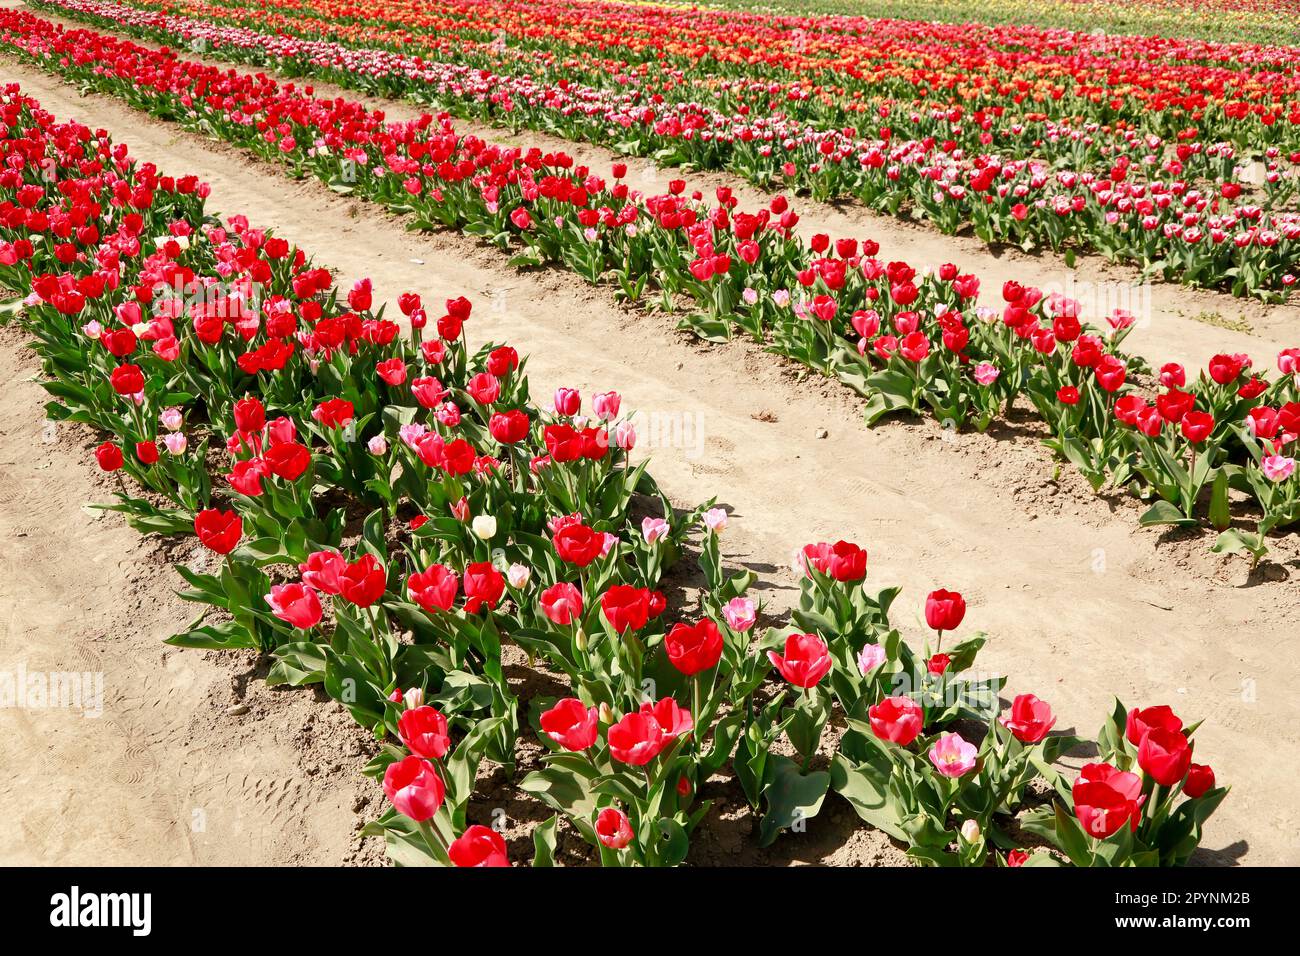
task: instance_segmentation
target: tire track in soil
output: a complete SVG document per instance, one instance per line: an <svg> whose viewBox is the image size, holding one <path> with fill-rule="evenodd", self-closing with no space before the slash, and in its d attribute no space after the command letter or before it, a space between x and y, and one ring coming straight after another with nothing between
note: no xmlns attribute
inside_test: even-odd
<svg viewBox="0 0 1300 956"><path fill-rule="evenodd" d="M108 97L83 97L33 69L6 59L6 71L57 115L108 128L138 157L173 172L193 172L213 185L210 209L246 215L338 269L344 283L369 275L384 296L412 288L432 300L464 293L477 302L469 333L476 339L507 339L530 357L528 369L539 396L561 383L591 390L618 387L630 409L704 416L706 461L697 463L682 448L651 448L656 476L676 504L688 505L717 492L736 520L724 537L729 556L757 570L773 608L788 606L797 584L786 566L792 549L809 540L842 537L862 543L872 553L872 581L905 586L895 621L909 638L921 640L923 595L936 586L956 587L972 598L966 626L992 635L981 666L1012 674L1006 695L1032 691L1051 701L1064 728L1093 733L1116 693L1131 704L1169 702L1190 718L1205 717L1197 754L1237 788L1208 829L1203 860L1271 863L1300 861L1289 776L1274 757L1278 747L1295 747L1300 707L1291 691L1300 665L1273 650L1296 629L1297 601L1293 585L1277 583L1300 567L1293 535L1263 572L1245 580L1242 563L1209 555L1207 539L1181 540L1136 526L1135 502L1095 497L1072 471L1053 481L1046 451L1018 424L998 425L987 435L948 434L931 422L862 428L858 403L836 384L815 379L743 342L711 347L674 331L672 318L629 313L574 277L554 271L514 273L497 252L456 234L409 234L398 218L249 160L233 149L153 120ZM1254 696L1209 675L1221 674L1226 660L1253 683ZM703 464L723 471L699 478Z"/></svg>

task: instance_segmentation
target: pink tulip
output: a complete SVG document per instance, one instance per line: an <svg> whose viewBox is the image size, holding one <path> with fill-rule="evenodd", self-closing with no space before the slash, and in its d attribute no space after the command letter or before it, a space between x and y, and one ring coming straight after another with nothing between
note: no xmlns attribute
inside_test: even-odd
<svg viewBox="0 0 1300 956"><path fill-rule="evenodd" d="M955 733L947 733L942 735L929 751L929 759L939 773L950 778L960 777L974 768L976 763L977 748Z"/></svg>
<svg viewBox="0 0 1300 956"><path fill-rule="evenodd" d="M1261 466L1266 477L1275 482L1280 482L1286 480L1295 472L1296 462L1293 458L1275 454L1262 459Z"/></svg>
<svg viewBox="0 0 1300 956"><path fill-rule="evenodd" d="M724 606L722 611L724 619L730 628L735 631L741 633L748 631L756 622L756 609L753 601L744 597L737 597L732 599Z"/></svg>
<svg viewBox="0 0 1300 956"><path fill-rule="evenodd" d="M728 515L724 508L712 508L704 512L703 517L703 521L708 528L716 533L720 533L727 528L728 520Z"/></svg>
<svg viewBox="0 0 1300 956"><path fill-rule="evenodd" d="M621 401L621 397L616 391L595 394L592 399L592 405L596 415L603 420L608 421L618 416Z"/></svg>
<svg viewBox="0 0 1300 956"><path fill-rule="evenodd" d="M865 676L882 665L886 658L886 651L882 645L867 643L862 649L858 656L857 661L860 672Z"/></svg>

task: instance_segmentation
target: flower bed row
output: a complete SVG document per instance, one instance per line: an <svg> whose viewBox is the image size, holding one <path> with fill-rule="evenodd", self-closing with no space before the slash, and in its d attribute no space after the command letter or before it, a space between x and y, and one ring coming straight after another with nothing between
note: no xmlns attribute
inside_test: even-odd
<svg viewBox="0 0 1300 956"><path fill-rule="evenodd" d="M310 18L296 9L268 24L263 6L190 4L191 18L108 0L38 0L32 4L164 42L197 44L243 62L279 67L357 88L602 144L667 162L731 170L762 185L805 189L820 200L850 194L885 214L924 217L948 233L969 229L986 242L1009 242L1026 248L1090 249L1171 280L1279 300L1295 282L1300 216L1294 209L1300 141L1289 138L1300 118L1292 90L1268 87L1283 75L1271 59L1231 102L1224 88L1240 79L1243 51L1223 52L1226 65L1213 68L1191 53L1178 76L1166 79L1156 103L1129 99L1142 85L1107 88L1136 69L1147 75L1160 61L1117 59L1127 44L1096 52L1095 77L1068 93L1040 77L1065 59L1059 37L1047 61L1019 64L1020 46L1007 39L1014 64L1005 80L980 86L997 71L987 49L925 72L911 62L928 55L935 38L907 39L899 76L885 63L846 67L844 58L819 60L832 74L825 87L757 74L754 63L736 64L714 50L706 61L623 63L604 60L597 50L556 51L556 37L538 37L512 17L501 30L521 45L508 46L471 26L448 33L441 17L419 43L408 29ZM1258 121L1261 100L1291 114ZM879 127L874 138L859 132L865 121ZM1254 154L1266 165L1257 177ZM1277 51L1290 64L1295 51ZM410 12L398 2L394 17Z"/></svg>
<svg viewBox="0 0 1300 956"><path fill-rule="evenodd" d="M1240 41L1271 44L1300 42L1300 7L1295 0L1132 0L1119 6L1109 0L958 0L787 0L771 4L771 8L813 13L900 18L960 24L1032 24L1084 32L1167 37L1185 36L1229 42ZM718 0L715 6L745 9L749 0Z"/></svg>
<svg viewBox="0 0 1300 956"><path fill-rule="evenodd" d="M1132 317L1120 311L1106 317L1106 333L1086 325L1077 302L1009 281L1002 313L972 307L980 281L951 263L923 273L904 262L881 262L875 242L819 236L808 247L790 233L798 218L782 197L755 213L743 212L725 188L711 207L676 182L666 195L643 196L621 180L627 170L615 165L612 183L561 154L498 147L457 133L447 117L394 124L356 102L315 97L291 84L206 66L89 31L64 31L24 12L0 11L0 46L20 51L48 69L124 99L143 110L234 143L257 155L412 216L413 228L455 227L507 249L515 267L559 263L591 282L608 281L629 301L655 296L664 308L691 303L682 326L714 340L740 330L784 354L837 378L866 396L869 424L888 414L933 414L947 425L982 429L1024 395L1052 432L1046 446L1081 470L1093 486L1129 487L1151 503L1140 519L1144 524L1215 528L1216 549L1249 553L1256 562L1268 550L1266 536L1300 522L1300 482L1293 452L1300 429L1300 349L1288 349L1277 357L1278 378L1270 383L1245 355L1216 355L1198 376L1170 363L1153 373L1121 347ZM0 269L16 254L0 249Z"/></svg>
<svg viewBox="0 0 1300 956"><path fill-rule="evenodd" d="M1055 719L1047 703L1024 693L1002 714L1002 678L975 677L971 669L985 636L941 643L965 621L961 595L936 590L924 608L935 637L915 650L888 621L898 589L868 590L866 551L844 541L804 547L802 596L787 628L757 633L751 573L729 574L719 552L728 516L709 501L685 514L672 510L645 468L627 461L636 437L615 391L584 397L561 387L547 410L530 399L524 358L506 344L467 345L472 304L455 297L437 319L415 292L397 297L404 325L386 318L367 279L344 292L299 249L236 216L223 223L204 212L207 185L136 162L103 131L55 119L11 83L0 96L0 240L22 254L4 267L3 285L26 291L20 320L41 360L51 420L82 423L108 436L94 452L100 468L127 477L112 507L143 533L197 537L201 558L175 567L202 614L168 643L193 648L254 649L273 658L270 683L319 684L383 743L367 771L380 778L393 807L370 826L397 863L507 864L502 836L467 819L478 766L485 758L514 769L517 736L531 732L548 753L518 784L558 813L535 832L535 866L554 862L559 817L565 818L608 866L682 863L719 777L733 776L761 818L761 841L814 814L832 785L871 824L904 843L917 860L941 865L1182 864L1198 845L1203 822L1226 795L1208 767L1191 763L1193 732L1166 707L1114 711L1096 743L1098 758L1068 784L1052 763L1080 740L1050 733ZM702 587L697 612L670 625L660 581L697 531ZM505 643L519 645L568 685L568 697L518 700L501 664ZM832 710L849 726L828 771L809 768Z"/></svg>

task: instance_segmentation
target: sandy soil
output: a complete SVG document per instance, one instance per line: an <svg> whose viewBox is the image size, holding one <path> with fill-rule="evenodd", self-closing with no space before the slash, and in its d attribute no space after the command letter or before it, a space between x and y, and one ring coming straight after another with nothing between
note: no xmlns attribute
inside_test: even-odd
<svg viewBox="0 0 1300 956"><path fill-rule="evenodd" d="M78 98L70 88L5 58L2 71L57 114L108 127L140 157L173 171L195 172L213 185L211 209L244 213L335 267L344 281L368 275L386 295L413 288L431 298L466 293L478 303L470 335L508 340L530 355L529 371L540 396L556 385L619 389L643 413L688 420L703 436L703 455L688 441L646 448L665 492L684 506L717 493L736 517L724 540L730 554L758 572L764 597L779 611L797 591L788 556L803 542L834 536L859 541L872 552L872 580L905 585L895 622L919 640L923 595L936 586L961 589L971 605L966 624L993 636L982 666L1011 674L1008 695L1032 690L1050 701L1060 716L1059 728L1093 733L1117 693L1129 704L1170 703L1189 718L1204 717L1197 754L1236 789L1209 827L1201 862L1295 863L1300 860L1293 782L1277 751L1294 751L1300 707L1291 691L1300 667L1281 647L1296 632L1300 545L1292 535L1257 574L1247 577L1243 561L1210 555L1206 537L1183 539L1136 527L1136 503L1096 497L1068 470L1057 479L1029 424L1014 421L985 436L947 434L932 422L894 423L868 432L849 393L746 345L705 346L674 331L672 318L624 311L607 294L559 272L517 274L504 269L499 253L460 236L408 234L399 220L311 183L297 184L227 148L154 122L107 98ZM889 843L853 824L845 805L833 797L806 834L782 837L780 853L751 859L866 863L897 858ZM1219 349L1269 354L1275 343L1178 317L1170 310L1132 341L1159 353L1200 362ZM6 828L47 827L48 801L38 784L45 760L36 745L5 754L13 783L2 799ZM19 595L0 593L1 620L50 617L60 590L93 576L69 563L64 546ZM165 767L201 746L217 746L233 762L275 763L274 736L254 754L228 744L238 720L221 718L196 737L192 724L150 746L149 755ZM88 526L67 504L86 499L88 464L71 456L52 463L36 492L55 498L70 541ZM993 287L995 276L957 244L905 228L898 234L935 249L930 259L860 221L851 232L878 237L885 255L938 263L956 257ZM69 832L131 827L139 794L124 785L64 817ZM701 836L700 860L728 860L744 843L740 827ZM2 459L23 459L40 416L33 400L16 433L5 430ZM84 747L68 758L69 779L96 787L98 750ZM181 858L164 839L125 841L143 863ZM163 653L151 631L129 650L141 671L156 672ZM331 861L344 836L296 844L301 860ZM166 585L153 581L147 604L163 632L181 617L161 605ZM95 638L69 627L50 650L73 656ZM1296 310L1255 310L1256 328L1285 329ZM322 783L344 811L352 782L345 771ZM34 512L26 501L3 501L7 523L30 522ZM110 586L105 614L142 616ZM219 664L180 654L172 668L220 668ZM1198 301L1195 292L1157 289L1170 303ZM106 520L123 553L133 533ZM281 776L297 776L293 751L284 754ZM1029 260L1009 273L1036 282ZM154 710L166 711L166 689L154 688ZM171 802L190 799L156 779ZM1210 295L1219 310L1248 306Z"/></svg>

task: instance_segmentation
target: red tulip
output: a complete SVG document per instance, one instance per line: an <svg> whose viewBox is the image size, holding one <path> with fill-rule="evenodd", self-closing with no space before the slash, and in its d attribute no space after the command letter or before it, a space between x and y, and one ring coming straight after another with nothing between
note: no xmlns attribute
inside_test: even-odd
<svg viewBox="0 0 1300 956"><path fill-rule="evenodd" d="M435 766L419 756L411 755L389 765L385 772L383 783L384 792L392 804L400 813L417 822L423 822L433 817L444 802L446 790L445 785Z"/></svg>
<svg viewBox="0 0 1300 956"><path fill-rule="evenodd" d="M610 727L607 733L607 741L611 755L621 762L634 766L644 766L660 753L669 741L653 714L648 714L638 711L626 715L617 723Z"/></svg>
<svg viewBox="0 0 1300 956"><path fill-rule="evenodd" d="M448 854L453 864L458 867L510 867L506 845L502 836L491 828L476 824L470 826L463 834L449 845Z"/></svg>
<svg viewBox="0 0 1300 956"><path fill-rule="evenodd" d="M789 683L802 688L809 688L816 685L832 668L832 659L825 643L813 634L792 634L787 637L783 654L768 650L769 660Z"/></svg>
<svg viewBox="0 0 1300 956"><path fill-rule="evenodd" d="M135 446L136 457L142 464L149 465L155 464L159 459L159 452L156 443L152 441L137 442Z"/></svg>
<svg viewBox="0 0 1300 956"><path fill-rule="evenodd" d="M1171 424L1181 422L1186 415L1194 409L1195 403L1195 396L1189 393L1180 391L1176 388L1172 388L1157 397L1156 406L1160 415Z"/></svg>
<svg viewBox="0 0 1300 956"><path fill-rule="evenodd" d="M137 337L133 331L127 328L120 328L105 331L100 337L100 341L111 354L119 359L134 351L138 343Z"/></svg>
<svg viewBox="0 0 1300 956"><path fill-rule="evenodd" d="M919 363L930 353L931 343L923 332L915 331L903 337L899 343L899 351L905 359L914 363Z"/></svg>
<svg viewBox="0 0 1300 956"><path fill-rule="evenodd" d="M1184 387L1186 380L1185 368L1177 363L1171 362L1162 365L1159 374L1160 383L1168 389L1178 389Z"/></svg>
<svg viewBox="0 0 1300 956"><path fill-rule="evenodd" d="M483 372L472 377L466 384L466 390L478 405L491 405L499 398L501 389L499 380L489 373Z"/></svg>
<svg viewBox="0 0 1300 956"><path fill-rule="evenodd" d="M581 405L580 391L572 388L562 387L556 389L553 398L554 407L557 414L565 416L573 416L579 413Z"/></svg>
<svg viewBox="0 0 1300 956"><path fill-rule="evenodd" d="M828 555L828 574L838 581L860 581L867 576L867 551L847 541L836 541Z"/></svg>
<svg viewBox="0 0 1300 956"><path fill-rule="evenodd" d="M1129 712L1126 722L1126 736L1129 742L1136 746L1140 744L1147 733L1154 729L1164 729L1178 732L1182 730L1182 722L1168 705L1158 705L1141 710L1134 708Z"/></svg>
<svg viewBox="0 0 1300 956"><path fill-rule="evenodd" d="M390 386L395 387L405 384L407 377L407 368L401 358L395 357L377 363L376 370L380 379Z"/></svg>
<svg viewBox="0 0 1300 956"><path fill-rule="evenodd" d="M99 466L104 472L112 472L122 468L124 461L123 456L120 448L111 442L105 441L96 448L94 453Z"/></svg>
<svg viewBox="0 0 1300 956"><path fill-rule="evenodd" d="M454 299L446 300L445 305L447 313L438 320L437 325L439 335L448 342L455 340L461 335L464 324L468 319L472 310L472 305L465 297L461 296Z"/></svg>
<svg viewBox="0 0 1300 956"><path fill-rule="evenodd" d="M1181 422L1181 430L1184 437L1192 444L1198 444L1206 440L1214 428L1215 420L1209 413L1197 411L1191 411L1184 416Z"/></svg>
<svg viewBox="0 0 1300 956"><path fill-rule="evenodd" d="M518 352L510 346L500 346L490 353L486 362L487 372L498 378L502 378L518 368L520 363Z"/></svg>
<svg viewBox="0 0 1300 956"><path fill-rule="evenodd" d="M317 405L310 415L324 428L342 428L353 420L355 413L353 403L343 399L330 399Z"/></svg>
<svg viewBox="0 0 1300 956"><path fill-rule="evenodd" d="M620 850L627 846L633 839L633 833L628 816L621 810L610 806L601 810L595 821L595 830L598 840L605 846L611 849Z"/></svg>
<svg viewBox="0 0 1300 956"><path fill-rule="evenodd" d="M440 382L435 378L428 376L413 379L411 383L411 392L421 406L425 408L433 408L441 402L446 393Z"/></svg>
<svg viewBox="0 0 1300 956"><path fill-rule="evenodd" d="M1144 735L1138 749L1138 765L1161 786L1171 787L1184 779L1190 766L1193 746L1181 732L1162 728L1154 728Z"/></svg>
<svg viewBox="0 0 1300 956"><path fill-rule="evenodd" d="M923 729L924 720L922 708L911 698L903 696L891 696L870 707L868 711L869 723L878 738L906 746L916 739Z"/></svg>
<svg viewBox="0 0 1300 956"><path fill-rule="evenodd" d="M403 711L399 718L398 725L399 737L406 748L416 755L432 760L442 758L450 748L450 739L447 719L443 714L433 707L425 705Z"/></svg>
<svg viewBox="0 0 1300 956"><path fill-rule="evenodd" d="M1123 385L1126 377L1127 369L1124 363L1113 355L1104 355L1097 362L1095 369L1096 380L1101 388L1108 392L1114 392Z"/></svg>
<svg viewBox="0 0 1300 956"><path fill-rule="evenodd" d="M712 668L718 664L723 650L723 638L716 624L707 618L693 625L678 622L665 637L664 645L668 658L675 668L687 677Z"/></svg>
<svg viewBox="0 0 1300 956"><path fill-rule="evenodd" d="M272 586L265 599L270 606L274 616L299 629L307 629L316 625L322 617L322 610L318 596L314 590L299 583Z"/></svg>
<svg viewBox="0 0 1300 956"><path fill-rule="evenodd" d="M835 316L837 309L837 303L833 297L822 294L814 297L809 307L810 312L820 320L824 322L830 322Z"/></svg>
<svg viewBox="0 0 1300 956"><path fill-rule="evenodd" d="M258 398L249 396L236 401L233 406L233 417L237 430L244 433L250 433L261 432L266 423L266 415L264 406Z"/></svg>
<svg viewBox="0 0 1300 956"><path fill-rule="evenodd" d="M833 544L821 543L808 545L803 549L806 560L819 571L840 582L847 583L859 581L865 578L868 555L865 550L854 544L841 540Z"/></svg>
<svg viewBox="0 0 1300 956"><path fill-rule="evenodd" d="M654 717L666 737L672 738L688 733L693 729L693 718L689 711L679 706L673 698L665 697L653 704L645 701L640 708L640 713Z"/></svg>
<svg viewBox="0 0 1300 956"><path fill-rule="evenodd" d="M407 582L407 593L420 607L429 612L450 610L454 604L459 588L459 577L453 569L440 564L435 564L424 571L411 575Z"/></svg>
<svg viewBox="0 0 1300 956"><path fill-rule="evenodd" d="M1056 719L1049 705L1032 694L1021 694L1014 699L1009 713L999 718L1000 723L1022 742L1032 744L1040 742L1054 726Z"/></svg>
<svg viewBox="0 0 1300 956"><path fill-rule="evenodd" d="M655 590L649 592L648 603L649 618L652 619L658 618L666 609L666 599L661 591Z"/></svg>
<svg viewBox="0 0 1300 956"><path fill-rule="evenodd" d="M475 614L484 606L490 609L495 609L505 590L505 579L493 566L490 562L480 562L469 565L466 569L463 578L463 585L467 600L465 607L466 613Z"/></svg>
<svg viewBox="0 0 1300 956"><path fill-rule="evenodd" d="M572 583L560 582L544 590L539 599L539 606L547 618L557 625L565 626L581 618L583 611L583 602L581 592Z"/></svg>
<svg viewBox="0 0 1300 956"><path fill-rule="evenodd" d="M517 410L494 413L489 420L489 432L500 444L514 444L528 437L530 429L530 420L525 412Z"/></svg>
<svg viewBox="0 0 1300 956"><path fill-rule="evenodd" d="M142 370L134 364L128 364L117 367L110 376L110 382L114 390L120 395L126 396L140 393L144 388L144 378Z"/></svg>
<svg viewBox="0 0 1300 956"><path fill-rule="evenodd" d="M553 537L553 543L557 553L562 559L580 568L584 568L600 557L604 549L604 534L579 523L562 527Z"/></svg>
<svg viewBox="0 0 1300 956"><path fill-rule="evenodd" d="M387 577L386 571L375 556L367 553L356 561L347 565L340 576L340 594L344 599L361 608L368 608L378 601L385 593Z"/></svg>
<svg viewBox="0 0 1300 956"><path fill-rule="evenodd" d="M371 307L373 298L372 291L372 283L368 277L357 281L347 295L347 299L349 306L353 311L362 312L368 311Z"/></svg>
<svg viewBox="0 0 1300 956"><path fill-rule="evenodd" d="M1190 798L1197 798L1215 787L1215 776L1211 766L1191 763L1183 787L1183 793Z"/></svg>
<svg viewBox="0 0 1300 956"><path fill-rule="evenodd" d="M294 440L273 445L266 449L262 458L271 473L287 481L293 481L300 477L310 465L312 458L310 449Z"/></svg>
<svg viewBox="0 0 1300 956"><path fill-rule="evenodd" d="M577 698L564 698L540 715L540 728L550 737L566 749L572 751L582 751L593 745L598 737L598 712L596 707L587 707Z"/></svg>
<svg viewBox="0 0 1300 956"><path fill-rule="evenodd" d="M1135 831L1140 821L1140 812L1145 799L1141 792L1141 780L1136 774L1123 772L1105 763L1084 765L1072 788L1076 816L1086 832L1095 838L1104 839L1120 829L1127 822Z"/></svg>
<svg viewBox="0 0 1300 956"><path fill-rule="evenodd" d="M940 633L953 630L960 626L966 612L966 605L964 599L960 593L943 589L932 591L927 597L925 608L925 615L928 626Z"/></svg>
<svg viewBox="0 0 1300 956"><path fill-rule="evenodd" d="M616 632L621 634L631 630L639 630L645 626L650 616L650 592L645 589L624 585L613 585L600 598L601 607L607 619Z"/></svg>
<svg viewBox="0 0 1300 956"><path fill-rule="evenodd" d="M304 584L324 593L335 595L340 594L342 573L347 569L347 561L336 551L317 551L308 556L308 562L298 565Z"/></svg>
<svg viewBox="0 0 1300 956"><path fill-rule="evenodd" d="M237 545L242 535L242 520L237 512L214 509L205 509L197 513L195 520L195 529L200 542L209 549L221 555L229 554Z"/></svg>
<svg viewBox="0 0 1300 956"><path fill-rule="evenodd" d="M410 291L401 293L398 297L398 304L399 308L403 314L409 317L413 312L422 308L422 301L420 295Z"/></svg>
<svg viewBox="0 0 1300 956"><path fill-rule="evenodd" d="M1210 377L1218 384L1225 385L1237 379L1246 366L1246 363L1241 356L1220 354L1212 357L1208 366Z"/></svg>

